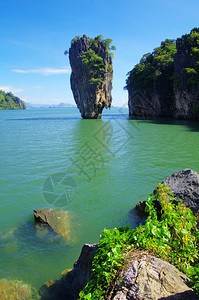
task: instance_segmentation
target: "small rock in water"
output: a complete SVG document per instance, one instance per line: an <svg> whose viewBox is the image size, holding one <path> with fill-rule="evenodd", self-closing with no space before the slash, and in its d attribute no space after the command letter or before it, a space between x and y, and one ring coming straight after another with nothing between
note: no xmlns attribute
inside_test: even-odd
<svg viewBox="0 0 199 300"><path fill-rule="evenodd" d="M35 209L34 212L34 216L36 225L40 224L49 226L54 232L60 235L65 239L70 241L71 242L75 242L75 229L78 227L78 223L76 219L74 214L68 211L58 211L51 209L43 208L45 209ZM43 234L45 235L46 233L44 229L42 229L42 231L41 235Z"/></svg>

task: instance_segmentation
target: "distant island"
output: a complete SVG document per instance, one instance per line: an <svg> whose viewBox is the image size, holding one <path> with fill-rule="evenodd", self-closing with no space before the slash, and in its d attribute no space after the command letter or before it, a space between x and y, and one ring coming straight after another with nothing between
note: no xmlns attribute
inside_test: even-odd
<svg viewBox="0 0 199 300"><path fill-rule="evenodd" d="M10 92L7 93L1 90L0 91L0 110L11 110L26 109L26 106L24 102L19 98L15 96Z"/></svg>

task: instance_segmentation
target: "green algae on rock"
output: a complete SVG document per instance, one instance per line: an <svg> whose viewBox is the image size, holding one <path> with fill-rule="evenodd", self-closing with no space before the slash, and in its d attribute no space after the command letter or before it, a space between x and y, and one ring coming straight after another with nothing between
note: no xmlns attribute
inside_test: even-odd
<svg viewBox="0 0 199 300"><path fill-rule="evenodd" d="M51 209L45 208L43 209L35 209L34 212L34 216L36 225L40 224L45 225L46 225L59 235L60 235L67 241L71 244L76 242L76 237L75 230L78 226L78 223L73 213L68 211L59 211ZM38 226L36 230L39 230ZM43 231L43 228L40 229Z"/></svg>
<svg viewBox="0 0 199 300"><path fill-rule="evenodd" d="M0 299L3 300L38 300L41 298L40 297L29 285L24 283L20 281L14 280L9 280L11 281L4 279L0 280Z"/></svg>

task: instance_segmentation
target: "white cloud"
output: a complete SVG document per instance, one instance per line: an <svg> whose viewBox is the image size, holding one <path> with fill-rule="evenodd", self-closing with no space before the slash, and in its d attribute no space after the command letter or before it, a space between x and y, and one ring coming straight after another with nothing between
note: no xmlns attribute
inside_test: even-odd
<svg viewBox="0 0 199 300"><path fill-rule="evenodd" d="M20 93L23 92L23 89L12 87L14 86L8 85L6 86L0 86L0 90L3 90L5 92Z"/></svg>
<svg viewBox="0 0 199 300"><path fill-rule="evenodd" d="M52 68L48 68L32 69L25 70L19 69L13 69L12 71L17 73L26 74L31 74L29 73L35 74L48 75L65 74L69 74L71 71L69 67L67 68L62 68L58 69Z"/></svg>

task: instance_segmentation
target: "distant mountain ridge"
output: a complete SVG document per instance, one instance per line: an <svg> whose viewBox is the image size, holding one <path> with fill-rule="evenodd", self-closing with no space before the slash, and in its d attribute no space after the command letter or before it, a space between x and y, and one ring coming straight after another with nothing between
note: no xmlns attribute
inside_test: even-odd
<svg viewBox="0 0 199 300"><path fill-rule="evenodd" d="M26 106L24 102L19 98L15 96L10 92L7 93L1 90L0 91L0 110L13 110L22 109L26 109Z"/></svg>
<svg viewBox="0 0 199 300"><path fill-rule="evenodd" d="M25 102L27 109L38 108L61 108L74 107L76 106L70 103L62 103L64 102L57 104L34 104L26 102Z"/></svg>

